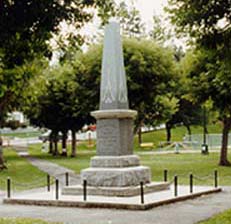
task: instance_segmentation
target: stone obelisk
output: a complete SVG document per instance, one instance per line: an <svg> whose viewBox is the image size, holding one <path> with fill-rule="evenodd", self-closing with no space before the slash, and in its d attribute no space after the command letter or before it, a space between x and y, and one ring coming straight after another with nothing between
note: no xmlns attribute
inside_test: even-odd
<svg viewBox="0 0 231 224"><path fill-rule="evenodd" d="M100 109L91 113L92 116L96 118L97 124L97 155L91 158L90 167L81 171L81 179L87 181L88 190L88 194L118 196L130 196L139 194L139 187L141 181L152 190L155 188L166 188L166 185L156 185L151 183L151 173L149 168L140 165L140 160L138 156L133 154L133 121L137 114L137 112L133 110L129 110L128 95L123 56L122 45L120 37L120 25L116 22L110 22L105 29L101 78L100 93ZM64 194L77 194L83 192L77 187L68 190L64 189Z"/></svg>

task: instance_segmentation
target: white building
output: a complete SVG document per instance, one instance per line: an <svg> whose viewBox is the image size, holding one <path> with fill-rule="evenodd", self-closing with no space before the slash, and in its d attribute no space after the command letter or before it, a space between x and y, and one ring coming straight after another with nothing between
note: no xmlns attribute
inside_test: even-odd
<svg viewBox="0 0 231 224"><path fill-rule="evenodd" d="M21 122L19 123L24 123L25 122L25 118L22 112L16 111L9 113L8 116L7 120L9 121L10 120L15 120Z"/></svg>

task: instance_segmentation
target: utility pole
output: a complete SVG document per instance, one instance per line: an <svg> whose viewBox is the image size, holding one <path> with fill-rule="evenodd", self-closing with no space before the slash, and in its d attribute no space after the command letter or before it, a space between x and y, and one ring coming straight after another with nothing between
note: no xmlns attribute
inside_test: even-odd
<svg viewBox="0 0 231 224"><path fill-rule="evenodd" d="M206 131L207 133L206 127L207 123L206 125L206 108L207 107L203 106L203 140L202 149L201 153L203 154L207 154L209 153L208 150L208 146L206 142Z"/></svg>

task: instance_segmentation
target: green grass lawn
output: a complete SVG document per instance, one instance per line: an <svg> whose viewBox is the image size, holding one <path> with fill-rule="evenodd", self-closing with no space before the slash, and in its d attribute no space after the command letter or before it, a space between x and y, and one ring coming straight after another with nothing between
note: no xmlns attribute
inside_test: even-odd
<svg viewBox="0 0 231 224"><path fill-rule="evenodd" d="M220 167L217 165L219 160L219 153L211 153L208 155L201 155L200 153L195 154L177 154L155 155L141 155L141 162L142 164L150 167L152 172L152 180L157 181L163 180L163 170L167 168L169 175L169 180L173 179L174 175L179 175L179 184L189 184L189 174L192 173L196 177L194 181L195 185L213 185L213 178L214 170L218 170L219 180L219 185L231 185L231 167ZM210 175L210 177L206 176ZM231 161L231 155L230 158Z"/></svg>
<svg viewBox="0 0 231 224"><path fill-rule="evenodd" d="M0 188L2 189L6 189L6 181L7 177L10 177L12 181L12 185L13 189L17 190L21 190L33 188L41 186L45 186L46 182L46 174L42 172L35 167L30 164L27 160L18 156L15 151L9 148L5 148L4 151L4 158L6 161L7 169L1 170L0 173Z"/></svg>
<svg viewBox="0 0 231 224"><path fill-rule="evenodd" d="M182 184L188 184L188 177L191 172L200 179L195 179L195 184L200 185L213 185L213 178L214 170L217 169L219 176L219 181L220 185L231 185L231 167L220 167L217 165L219 160L219 153L211 153L208 155L203 155L199 153L189 154L185 154L181 153L179 154L151 155L140 155L141 161L142 164L150 167L152 172L152 179L155 181L163 181L163 172L166 168L169 172L169 180L173 179L174 175L179 175L179 182ZM46 153L41 152L41 146L37 145L30 146L30 154L36 157L44 159L58 164L71 169L75 171L76 173L80 173L81 169L89 167L90 158L95 155L95 151L91 152L86 152L83 150L79 150L76 158L57 156L55 157ZM210 178L204 178L210 174ZM201 178L206 180L200 180ZM231 160L231 155L229 159Z"/></svg>
<svg viewBox="0 0 231 224"><path fill-rule="evenodd" d="M160 142L165 142L166 140L166 130L164 129L160 129L162 130L152 131L154 132L149 132L142 134L142 141L145 142L151 142L154 144L154 148L158 148ZM177 141L182 141L183 138L186 134L187 136L187 129L183 126L180 126L173 128L171 134L172 132L172 138L171 140L172 142ZM207 130L208 128L208 133L221 133L222 131L222 126L219 124L215 124L217 125L208 125ZM203 127L199 126L192 126L191 128L192 134L202 134L203 132ZM139 150L140 149L137 136L135 136L134 141L134 148L135 150Z"/></svg>
<svg viewBox="0 0 231 224"><path fill-rule="evenodd" d="M213 217L209 219L198 223L199 224L231 224L231 210L228 210L224 212L214 216L215 217Z"/></svg>
<svg viewBox="0 0 231 224"><path fill-rule="evenodd" d="M39 219L23 218L0 218L0 224L60 224L62 223L52 222L47 222Z"/></svg>
<svg viewBox="0 0 231 224"><path fill-rule="evenodd" d="M153 132L147 132L142 134L142 141L145 142L152 142L154 145L154 149L159 148L160 141L161 142L165 142L166 140L166 133L165 129L160 129L162 130L151 131ZM187 134L187 129L183 126L179 126L172 129L172 141L182 141L183 137ZM79 144L78 148L79 151L84 150L89 150L93 152L96 150L96 144L94 140L92 140L92 143L94 143L94 147L89 146L88 141L81 141L80 146ZM211 133L221 133L221 126L218 124L214 125L208 125L208 132ZM204 129L200 126L193 126L191 127L192 131L192 134L202 134ZM134 138L134 150L137 151L141 150L140 145L139 147L138 141L137 134ZM151 150L149 149L143 148L142 150Z"/></svg>

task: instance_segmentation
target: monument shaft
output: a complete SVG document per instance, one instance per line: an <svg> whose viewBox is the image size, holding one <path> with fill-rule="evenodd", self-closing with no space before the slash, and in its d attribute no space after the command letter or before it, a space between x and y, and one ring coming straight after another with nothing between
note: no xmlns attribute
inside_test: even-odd
<svg viewBox="0 0 231 224"><path fill-rule="evenodd" d="M133 150L133 120L136 114L136 111L128 110L128 105L127 88L124 64L122 46L120 35L120 28L118 23L112 22L106 26L105 30L103 54L101 75L100 98L100 110L91 113L97 120L97 156L112 156L131 155Z"/></svg>

